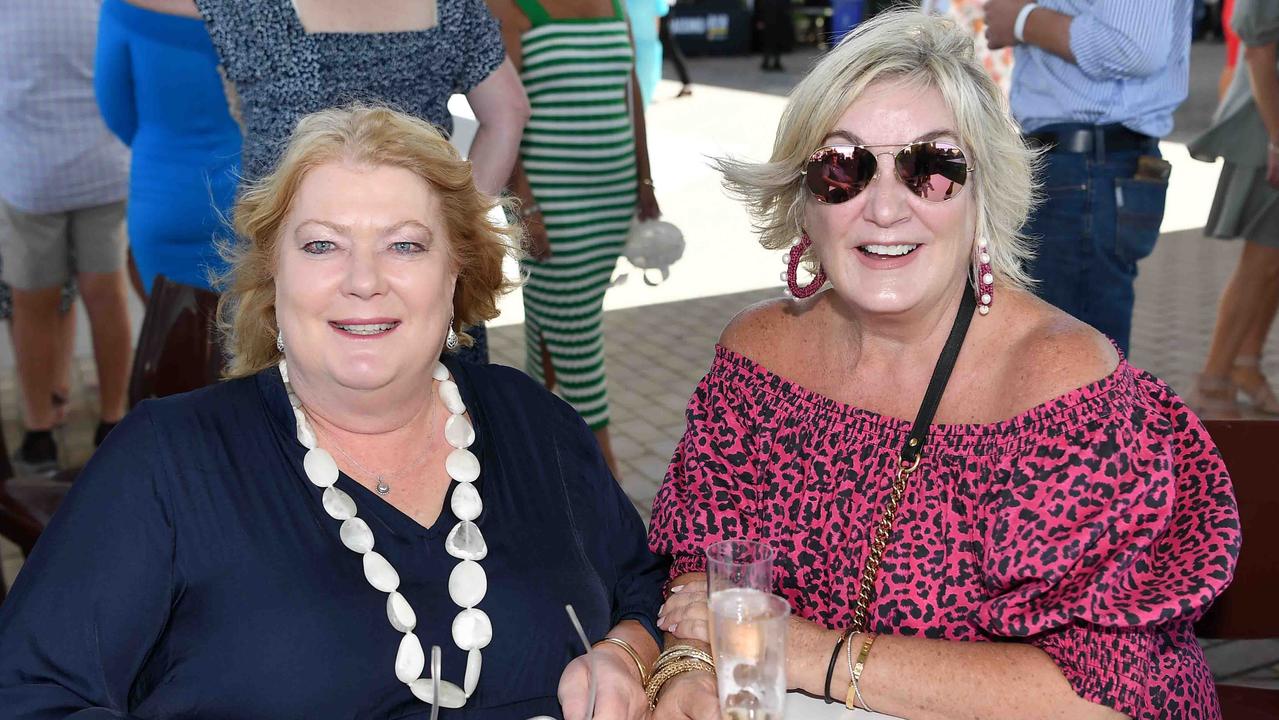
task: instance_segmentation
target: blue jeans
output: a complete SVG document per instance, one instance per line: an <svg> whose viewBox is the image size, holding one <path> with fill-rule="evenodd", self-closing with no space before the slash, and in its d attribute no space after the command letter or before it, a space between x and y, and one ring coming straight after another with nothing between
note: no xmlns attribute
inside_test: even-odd
<svg viewBox="0 0 1279 720"><path fill-rule="evenodd" d="M1041 298L1101 331L1128 353L1138 261L1151 253L1157 240L1164 210L1168 182L1134 177L1140 155L1159 155L1155 147L1147 151L1110 152L1100 160L1094 154L1051 152L1044 156L1045 163L1042 178L1044 200L1027 223L1026 233L1036 245L1036 256L1027 269L1039 283L1035 290Z"/></svg>

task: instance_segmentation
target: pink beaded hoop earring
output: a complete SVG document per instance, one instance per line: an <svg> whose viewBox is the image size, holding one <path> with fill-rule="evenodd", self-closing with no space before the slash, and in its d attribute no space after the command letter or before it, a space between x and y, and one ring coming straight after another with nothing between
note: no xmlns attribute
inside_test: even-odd
<svg viewBox="0 0 1279 720"><path fill-rule="evenodd" d="M811 245L811 241L806 232L802 232L800 237L789 250L786 270L781 278L786 282L788 294L797 299L808 298L817 292L826 283L826 274L819 268L813 279L808 285L800 286L797 278L799 266L803 255Z"/></svg>
<svg viewBox="0 0 1279 720"><path fill-rule="evenodd" d="M977 240L977 265L976 292L978 303L978 311L983 316L989 314L994 294L994 278L991 266L991 259L986 238L982 237Z"/></svg>

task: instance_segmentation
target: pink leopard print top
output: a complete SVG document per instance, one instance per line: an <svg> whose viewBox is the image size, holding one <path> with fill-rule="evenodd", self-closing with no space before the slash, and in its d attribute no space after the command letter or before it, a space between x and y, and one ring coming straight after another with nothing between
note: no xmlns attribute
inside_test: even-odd
<svg viewBox="0 0 1279 720"><path fill-rule="evenodd" d="M1165 384L1122 360L1112 375L995 425L934 425L920 470L910 480L879 575L869 623L875 632L969 641L1015 640L1032 643L1051 656L1080 696L1137 718L1220 718L1213 682L1191 625L1231 580L1241 538L1233 490L1223 462L1199 420ZM909 423L842 404L787 381L738 353L717 346L715 361L689 402L687 427L654 504L649 544L655 552L673 557L672 575L705 570L704 545L737 536L764 541L778 549L774 582L798 615L831 628L847 627L873 525L882 513Z"/></svg>

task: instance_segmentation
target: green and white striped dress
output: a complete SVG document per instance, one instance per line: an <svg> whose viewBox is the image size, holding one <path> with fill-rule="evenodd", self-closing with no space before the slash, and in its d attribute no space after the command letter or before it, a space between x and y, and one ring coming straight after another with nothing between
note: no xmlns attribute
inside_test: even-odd
<svg viewBox="0 0 1279 720"><path fill-rule="evenodd" d="M547 261L527 261L528 280L523 289L527 371L543 381L542 342L546 343L561 393L594 430L606 426L609 418L602 331L602 303L635 210L637 183L633 128L627 105L627 92L633 61L626 20L615 0L613 17L594 19L553 19L536 0L516 0L533 25L522 37L523 66L521 76L533 110L522 140L521 155L535 201L541 206L553 255Z"/></svg>

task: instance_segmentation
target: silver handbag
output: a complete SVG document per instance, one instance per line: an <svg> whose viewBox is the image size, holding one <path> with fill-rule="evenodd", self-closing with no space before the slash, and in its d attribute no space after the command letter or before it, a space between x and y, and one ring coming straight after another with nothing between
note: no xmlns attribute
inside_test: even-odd
<svg viewBox="0 0 1279 720"><path fill-rule="evenodd" d="M674 224L660 220L634 220L628 233L623 253L632 266L642 271L645 284L655 286L669 278L670 267L682 257L686 244L682 233ZM649 270L660 271L661 279L655 282L649 278Z"/></svg>

